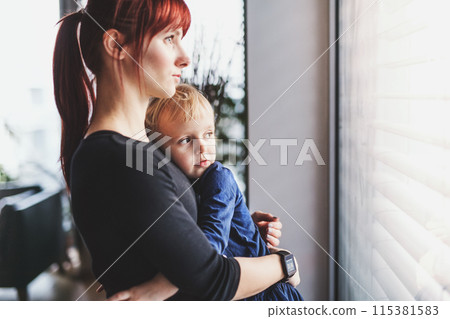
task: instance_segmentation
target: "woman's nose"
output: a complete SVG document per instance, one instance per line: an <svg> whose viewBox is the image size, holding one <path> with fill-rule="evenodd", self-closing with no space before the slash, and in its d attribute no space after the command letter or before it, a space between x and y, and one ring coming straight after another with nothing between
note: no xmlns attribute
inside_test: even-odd
<svg viewBox="0 0 450 319"><path fill-rule="evenodd" d="M177 59L176 62L177 67L181 68L179 69L187 67L190 63L191 61L189 57L182 46L179 46L179 54Z"/></svg>

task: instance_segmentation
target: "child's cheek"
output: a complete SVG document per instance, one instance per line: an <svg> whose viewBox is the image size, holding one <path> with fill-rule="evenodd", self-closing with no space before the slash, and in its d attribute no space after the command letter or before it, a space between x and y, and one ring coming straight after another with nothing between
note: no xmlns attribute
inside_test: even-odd
<svg viewBox="0 0 450 319"><path fill-rule="evenodd" d="M178 166L182 167L189 166L189 165L192 161L192 156L191 151L190 153L188 149L178 148L174 148L171 155L173 160Z"/></svg>

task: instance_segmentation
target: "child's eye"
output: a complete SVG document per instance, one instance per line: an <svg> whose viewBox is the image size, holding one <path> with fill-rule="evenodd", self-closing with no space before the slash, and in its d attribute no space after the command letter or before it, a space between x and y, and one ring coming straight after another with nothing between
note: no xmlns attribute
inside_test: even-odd
<svg viewBox="0 0 450 319"><path fill-rule="evenodd" d="M186 144L190 142L191 140L191 138L187 137L185 138L184 138L180 140L179 141L180 144Z"/></svg>
<svg viewBox="0 0 450 319"><path fill-rule="evenodd" d="M213 138L214 137L214 133L212 132L207 132L205 135L206 138Z"/></svg>

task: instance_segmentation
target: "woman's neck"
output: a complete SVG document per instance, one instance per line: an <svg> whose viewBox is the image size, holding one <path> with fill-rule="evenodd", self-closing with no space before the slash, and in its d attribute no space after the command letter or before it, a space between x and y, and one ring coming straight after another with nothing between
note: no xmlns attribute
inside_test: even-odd
<svg viewBox="0 0 450 319"><path fill-rule="evenodd" d="M148 98L146 98L139 92L139 88L135 85L127 85L124 80L123 87L118 83L111 81L105 81L100 77L97 81L97 97L96 104L94 108L90 126L87 132L86 136L91 134L96 131L103 130L113 130L125 136L147 141L144 124L145 120L145 115L148 103Z"/></svg>

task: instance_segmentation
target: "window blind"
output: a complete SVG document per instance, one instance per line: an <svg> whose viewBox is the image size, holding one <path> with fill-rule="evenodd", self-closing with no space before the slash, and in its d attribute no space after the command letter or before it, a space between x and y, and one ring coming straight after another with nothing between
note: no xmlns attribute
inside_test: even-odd
<svg viewBox="0 0 450 319"><path fill-rule="evenodd" d="M340 300L450 300L450 44L448 40L450 2L443 0L397 0L393 1L355 0L340 0L339 5L339 35L348 29L339 41L339 150L338 261L348 273L338 270L338 296Z"/></svg>

